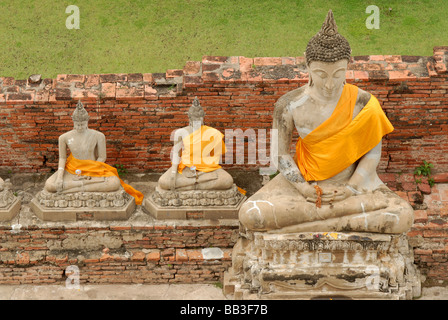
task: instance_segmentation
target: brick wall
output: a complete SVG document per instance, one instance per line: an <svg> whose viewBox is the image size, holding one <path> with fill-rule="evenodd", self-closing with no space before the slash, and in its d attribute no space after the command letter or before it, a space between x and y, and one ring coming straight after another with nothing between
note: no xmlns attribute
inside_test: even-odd
<svg viewBox="0 0 448 320"><path fill-rule="evenodd" d="M194 97L198 97L206 112L206 123L223 131L227 129L271 129L274 103L281 95L304 84L308 81L303 57L259 58L205 56L201 61L187 62L183 69L151 74L122 74L58 75L56 79L44 79L39 83L6 77L0 78L0 167L3 171L22 172L48 172L57 167L58 154L57 137L72 127L71 114L78 100L82 100L91 116L90 127L101 131L106 135L108 164L122 164L131 172L161 172L169 166L169 155L172 144L170 137L172 130L187 125L186 113ZM448 96L447 67L448 47L435 47L433 57L415 56L361 56L353 57L347 73L347 81L353 83L377 96L396 130L385 139L380 172L409 172L424 160L430 160L439 172L448 171L448 158L440 151L448 149ZM245 164L226 164L226 168L258 168L259 164L250 165L246 159Z"/></svg>
<svg viewBox="0 0 448 320"><path fill-rule="evenodd" d="M223 274L231 265L231 251L238 235L238 226L236 222L227 226L219 225L172 225L160 223L145 223L145 226L98 226L93 223L80 226L65 227L61 224L52 226L29 226L22 229L20 233L13 234L10 227L0 227L0 284L31 284L60 283L67 279L66 269L69 265L78 267L81 284L97 283L149 283L153 284L172 283L215 283L221 281ZM217 248L222 251L222 255L217 257L206 253L209 248Z"/></svg>

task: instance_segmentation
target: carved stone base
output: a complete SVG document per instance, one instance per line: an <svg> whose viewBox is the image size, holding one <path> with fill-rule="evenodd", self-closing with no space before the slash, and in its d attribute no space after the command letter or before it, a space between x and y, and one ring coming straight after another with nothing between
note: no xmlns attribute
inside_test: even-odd
<svg viewBox="0 0 448 320"><path fill-rule="evenodd" d="M242 195L235 186L228 190L199 190L177 191L170 191L160 190L157 186L155 191L143 201L143 206L151 215L157 219L238 219L238 212L246 197Z"/></svg>
<svg viewBox="0 0 448 320"><path fill-rule="evenodd" d="M0 221L8 221L12 220L19 212L21 207L20 199L16 198L10 203L4 207L0 207Z"/></svg>
<svg viewBox="0 0 448 320"><path fill-rule="evenodd" d="M421 295L420 273L414 264L413 251L408 243L406 235L394 235L363 233L338 233L302 233L288 234L246 233L245 238L240 237L233 250L233 265L224 275L224 293L235 299L334 299L340 298L351 299L410 299Z"/></svg>
<svg viewBox="0 0 448 320"><path fill-rule="evenodd" d="M45 191L40 191L30 203L30 207L39 218L45 221L68 221L91 220L127 220L135 210L136 205L133 197L127 194L124 190L114 192L82 192L61 194L55 193L49 193Z"/></svg>

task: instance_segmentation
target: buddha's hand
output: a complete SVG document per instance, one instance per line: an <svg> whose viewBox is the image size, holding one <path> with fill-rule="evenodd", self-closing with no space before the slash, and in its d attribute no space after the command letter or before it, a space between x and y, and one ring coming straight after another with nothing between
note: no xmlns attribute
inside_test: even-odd
<svg viewBox="0 0 448 320"><path fill-rule="evenodd" d="M317 189L316 186L310 185L308 182L303 184L307 184L302 187L303 192L299 189L304 197L309 202L317 203L318 201L322 204L329 204L340 201L344 200L354 195L353 189L348 188L344 185L339 184L337 185L319 185Z"/></svg>
<svg viewBox="0 0 448 320"><path fill-rule="evenodd" d="M177 169L172 167L170 170L171 171L170 178L170 190L173 191L176 189L176 181Z"/></svg>
<svg viewBox="0 0 448 320"><path fill-rule="evenodd" d="M316 202L318 196L317 192L316 187L307 182L301 182L303 183L299 183L295 184L296 187L301 194L307 201L312 202ZM327 194L323 193L322 192L321 197L325 194L325 195Z"/></svg>
<svg viewBox="0 0 448 320"><path fill-rule="evenodd" d="M59 192L63 191L63 179L57 179L55 185L56 183L56 188L57 192Z"/></svg>

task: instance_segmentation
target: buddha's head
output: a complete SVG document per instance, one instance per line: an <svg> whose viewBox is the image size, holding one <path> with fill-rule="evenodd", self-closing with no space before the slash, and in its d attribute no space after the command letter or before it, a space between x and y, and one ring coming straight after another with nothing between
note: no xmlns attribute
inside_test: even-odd
<svg viewBox="0 0 448 320"><path fill-rule="evenodd" d="M339 92L345 83L347 66L350 59L351 51L349 43L343 36L338 33L338 29L332 12L330 9L321 29L309 42L306 48L305 57L309 75L309 86L319 95L324 98L330 98Z"/></svg>
<svg viewBox="0 0 448 320"><path fill-rule="evenodd" d="M189 124L190 126L195 127L203 125L205 113L202 107L199 102L198 98L196 97L195 97L191 106L188 112Z"/></svg>
<svg viewBox="0 0 448 320"><path fill-rule="evenodd" d="M82 133L86 131L88 127L89 116L83 105L81 101L79 100L75 110L72 115L72 119L74 124L74 128L78 133Z"/></svg>

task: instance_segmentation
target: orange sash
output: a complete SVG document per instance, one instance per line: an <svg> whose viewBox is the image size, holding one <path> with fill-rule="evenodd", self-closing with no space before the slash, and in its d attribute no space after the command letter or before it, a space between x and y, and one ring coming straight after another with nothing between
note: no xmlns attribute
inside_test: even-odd
<svg viewBox="0 0 448 320"><path fill-rule="evenodd" d="M226 153L226 147L223 140L224 136L221 132L214 128L203 125L201 128L195 131L183 139L183 144L184 148L181 157L181 161L178 166L178 171L180 175L185 167L195 167L197 171L206 172L211 172L220 168L219 162L222 154ZM243 195L247 194L245 190L238 187L237 188Z"/></svg>
<svg viewBox="0 0 448 320"><path fill-rule="evenodd" d="M81 175L85 176L98 177L104 177L115 176L119 178L122 186L127 193L134 197L137 205L141 205L144 195L129 185L124 183L119 177L117 169L105 163L97 161L91 160L82 160L76 159L71 153L66 162L65 170L72 174L76 174L77 169L81 170Z"/></svg>
<svg viewBox="0 0 448 320"><path fill-rule="evenodd" d="M184 148L182 152L181 159L178 168L178 172L181 173L185 167L196 167L196 171L206 172L210 172L220 168L219 162L222 154L226 152L226 148L223 139L224 135L216 129L203 125L201 128L195 131L183 139L183 144Z"/></svg>
<svg viewBox="0 0 448 320"><path fill-rule="evenodd" d="M325 180L334 176L348 167L377 145L381 141L383 136L393 131L394 128L384 113L377 99L372 94L369 101L353 120L353 112L357 97L358 91L358 87L350 84L346 84L336 107L331 116L303 139L299 137L296 147L296 161L301 172L306 181L316 181Z"/></svg>

